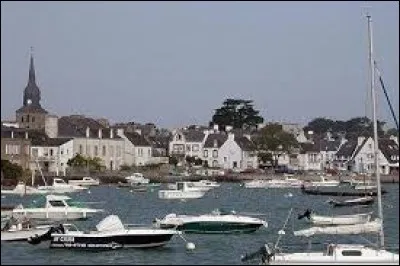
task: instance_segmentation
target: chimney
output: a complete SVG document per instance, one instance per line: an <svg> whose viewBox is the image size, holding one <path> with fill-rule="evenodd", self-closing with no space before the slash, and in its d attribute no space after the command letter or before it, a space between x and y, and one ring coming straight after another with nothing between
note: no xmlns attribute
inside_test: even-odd
<svg viewBox="0 0 400 266"><path fill-rule="evenodd" d="M11 138L14 138L14 133L15 132L11 131Z"/></svg>
<svg viewBox="0 0 400 266"><path fill-rule="evenodd" d="M228 140L234 140L234 134L230 132L228 134Z"/></svg>
<svg viewBox="0 0 400 266"><path fill-rule="evenodd" d="M122 128L117 128L117 135L121 137L124 135L124 129Z"/></svg>
<svg viewBox="0 0 400 266"><path fill-rule="evenodd" d="M90 136L90 129L88 126L86 129L86 138L89 138Z"/></svg>
<svg viewBox="0 0 400 266"><path fill-rule="evenodd" d="M25 131L25 139L28 139L28 133L29 132Z"/></svg>
<svg viewBox="0 0 400 266"><path fill-rule="evenodd" d="M219 127L218 124L214 124L216 125L213 125L214 133L217 133L219 131Z"/></svg>
<svg viewBox="0 0 400 266"><path fill-rule="evenodd" d="M98 138L101 139L102 137L102 130L100 127L98 130Z"/></svg>
<svg viewBox="0 0 400 266"><path fill-rule="evenodd" d="M113 128L110 128L110 138L112 139L114 136Z"/></svg>
<svg viewBox="0 0 400 266"><path fill-rule="evenodd" d="M225 132L229 132L234 128L230 125L226 125L225 130L227 131Z"/></svg>

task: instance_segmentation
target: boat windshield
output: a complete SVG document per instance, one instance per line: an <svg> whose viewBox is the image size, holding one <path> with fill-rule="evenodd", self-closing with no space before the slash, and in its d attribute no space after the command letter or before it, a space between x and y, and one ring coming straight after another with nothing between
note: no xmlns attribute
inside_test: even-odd
<svg viewBox="0 0 400 266"><path fill-rule="evenodd" d="M70 200L69 198L67 201L66 199L67 204L71 207L78 207L80 208L87 207L83 204L85 203Z"/></svg>

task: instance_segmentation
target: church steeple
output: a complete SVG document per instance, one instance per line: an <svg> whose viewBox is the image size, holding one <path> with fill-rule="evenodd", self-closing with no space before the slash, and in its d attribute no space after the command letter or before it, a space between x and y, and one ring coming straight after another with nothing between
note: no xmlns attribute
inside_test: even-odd
<svg viewBox="0 0 400 266"><path fill-rule="evenodd" d="M23 106L30 106L41 107L40 103L41 97L40 89L38 87L36 83L36 79L34 65L33 52L33 48L31 47L30 63L29 68L29 72L28 83L24 91L23 102Z"/></svg>
<svg viewBox="0 0 400 266"><path fill-rule="evenodd" d="M35 75L34 63L33 54L33 47L31 47L30 65L29 68L29 76L28 83L35 84L36 84Z"/></svg>

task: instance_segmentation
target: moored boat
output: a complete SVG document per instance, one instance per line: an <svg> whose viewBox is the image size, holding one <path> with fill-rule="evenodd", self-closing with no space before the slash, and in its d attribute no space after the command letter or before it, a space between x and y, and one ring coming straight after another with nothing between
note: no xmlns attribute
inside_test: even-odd
<svg viewBox="0 0 400 266"><path fill-rule="evenodd" d="M56 227L52 227L46 234L31 238L27 241L32 244L37 244L43 241L50 240L50 248L73 249L109 249L132 248L148 248L159 247L167 244L173 236L181 233L172 229L163 229L150 227L131 227L122 223L118 216L114 215L110 215L106 217L96 225L96 230L87 232L79 230L75 225L67 224Z"/></svg>
<svg viewBox="0 0 400 266"><path fill-rule="evenodd" d="M209 214L197 215L179 215L172 213L167 215L162 219L156 219L155 224L162 228L174 228L177 230L187 233L221 234L236 233L250 233L255 231L262 226L267 227L268 223L266 221L256 218L248 216L240 215L233 213L222 212L218 210L215 210Z"/></svg>

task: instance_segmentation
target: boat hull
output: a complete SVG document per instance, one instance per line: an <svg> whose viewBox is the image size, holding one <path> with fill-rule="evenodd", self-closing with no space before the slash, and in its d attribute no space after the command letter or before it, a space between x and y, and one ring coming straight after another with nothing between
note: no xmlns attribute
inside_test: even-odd
<svg viewBox="0 0 400 266"><path fill-rule="evenodd" d="M21 230L11 231L13 230L6 231L2 231L1 234L1 241L25 241L30 237L32 237L36 235L40 235L45 233L49 230L50 226L42 226L44 227L25 230Z"/></svg>
<svg viewBox="0 0 400 266"><path fill-rule="evenodd" d="M16 217L27 217L28 219L41 220L64 220L62 221L69 220L85 220L92 216L90 215L93 214L88 212L70 211L60 211L44 212L40 212L20 211L16 212L14 211L12 215Z"/></svg>
<svg viewBox="0 0 400 266"><path fill-rule="evenodd" d="M246 233L250 233L254 232L260 228L263 224L232 223L217 222L213 222L195 222L187 223L177 226L176 230L185 232L186 233L191 233L212 234L231 234Z"/></svg>
<svg viewBox="0 0 400 266"><path fill-rule="evenodd" d="M131 234L120 235L98 236L92 236L88 235L76 236L65 234L52 234L52 240L51 238L50 248L83 249L109 249L132 248L148 248L159 247L164 245L168 243L174 234L139 235Z"/></svg>

